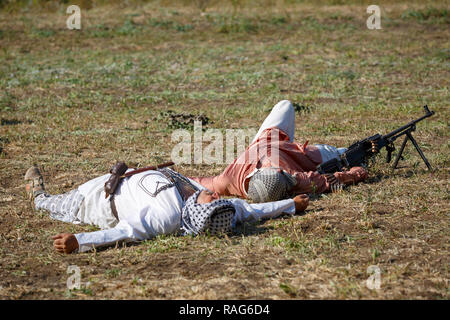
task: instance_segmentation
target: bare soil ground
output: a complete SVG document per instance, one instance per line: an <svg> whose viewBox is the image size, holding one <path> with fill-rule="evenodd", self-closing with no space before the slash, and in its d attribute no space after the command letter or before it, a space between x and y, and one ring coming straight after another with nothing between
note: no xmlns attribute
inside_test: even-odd
<svg viewBox="0 0 450 320"><path fill-rule="evenodd" d="M446 2L433 1L426 5L382 2L382 30L367 30L365 5L308 5L243 8L209 8L203 12L194 7L148 5L121 7L98 7L83 11L81 31L66 29L67 14L62 9L56 12L0 13L0 299L449 299L449 272L449 19ZM415 135L434 169L429 172L410 144L399 169L391 173L382 153L370 170L370 179L342 193L316 196L304 215L246 224L227 237L187 237L163 236L135 245L108 248L89 253L61 255L53 251L51 236L61 232L83 232L97 230L91 226L74 226L51 220L44 212L35 212L25 197L23 175L30 164L40 164L49 193L66 192L103 173L118 159L142 166L167 161L176 142L171 140L171 132L186 125L167 115L167 111L205 117L205 129L257 128L275 103L285 98L308 108L299 108L296 120L296 140L344 146L374 133L386 133L421 115L425 103L437 114L418 125ZM176 168L187 175L219 174L227 165L181 165ZM81 268L81 290L67 290L69 265ZM380 268L381 289L371 290L366 286L369 265Z"/></svg>

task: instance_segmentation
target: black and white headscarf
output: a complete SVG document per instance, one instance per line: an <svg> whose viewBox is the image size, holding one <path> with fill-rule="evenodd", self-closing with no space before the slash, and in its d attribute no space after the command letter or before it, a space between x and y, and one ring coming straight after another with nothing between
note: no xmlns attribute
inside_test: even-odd
<svg viewBox="0 0 450 320"><path fill-rule="evenodd" d="M235 208L231 201L223 199L216 200L210 203L202 204L197 203L197 199L201 191L201 189L188 198L182 210L181 230L184 235L197 235L208 231L211 235L230 232L233 218L235 214Z"/></svg>

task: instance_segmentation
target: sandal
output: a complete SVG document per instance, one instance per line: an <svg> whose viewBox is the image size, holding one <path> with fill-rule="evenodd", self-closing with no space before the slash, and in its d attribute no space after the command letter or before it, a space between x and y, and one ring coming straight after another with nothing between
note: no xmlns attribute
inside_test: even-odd
<svg viewBox="0 0 450 320"><path fill-rule="evenodd" d="M26 186L25 187L27 194L30 200L33 200L37 195L45 192L45 188L43 178L37 166L33 166L28 169L26 173L24 178L27 182Z"/></svg>

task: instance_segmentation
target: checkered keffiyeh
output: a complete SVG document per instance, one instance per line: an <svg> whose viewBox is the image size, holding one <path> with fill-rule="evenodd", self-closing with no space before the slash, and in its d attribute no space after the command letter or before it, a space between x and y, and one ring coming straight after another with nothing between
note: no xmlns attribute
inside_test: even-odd
<svg viewBox="0 0 450 320"><path fill-rule="evenodd" d="M202 204L197 203L197 199L202 190L199 190L190 197L187 200L182 210L182 214L181 229L183 234L188 235L197 235L208 231L211 235L230 232L233 218L235 214L235 208L231 201L223 199L216 200L210 203Z"/></svg>

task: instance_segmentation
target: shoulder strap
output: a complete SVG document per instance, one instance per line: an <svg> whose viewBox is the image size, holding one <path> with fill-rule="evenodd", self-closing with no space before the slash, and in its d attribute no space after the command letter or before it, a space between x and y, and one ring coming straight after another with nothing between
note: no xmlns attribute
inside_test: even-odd
<svg viewBox="0 0 450 320"><path fill-rule="evenodd" d="M128 177L133 175L139 173L151 170L155 170L166 167L174 165L175 163L170 161L162 164L159 164L155 166L150 166L138 169L136 169L132 171L130 171L122 175L121 174L121 178Z"/></svg>

